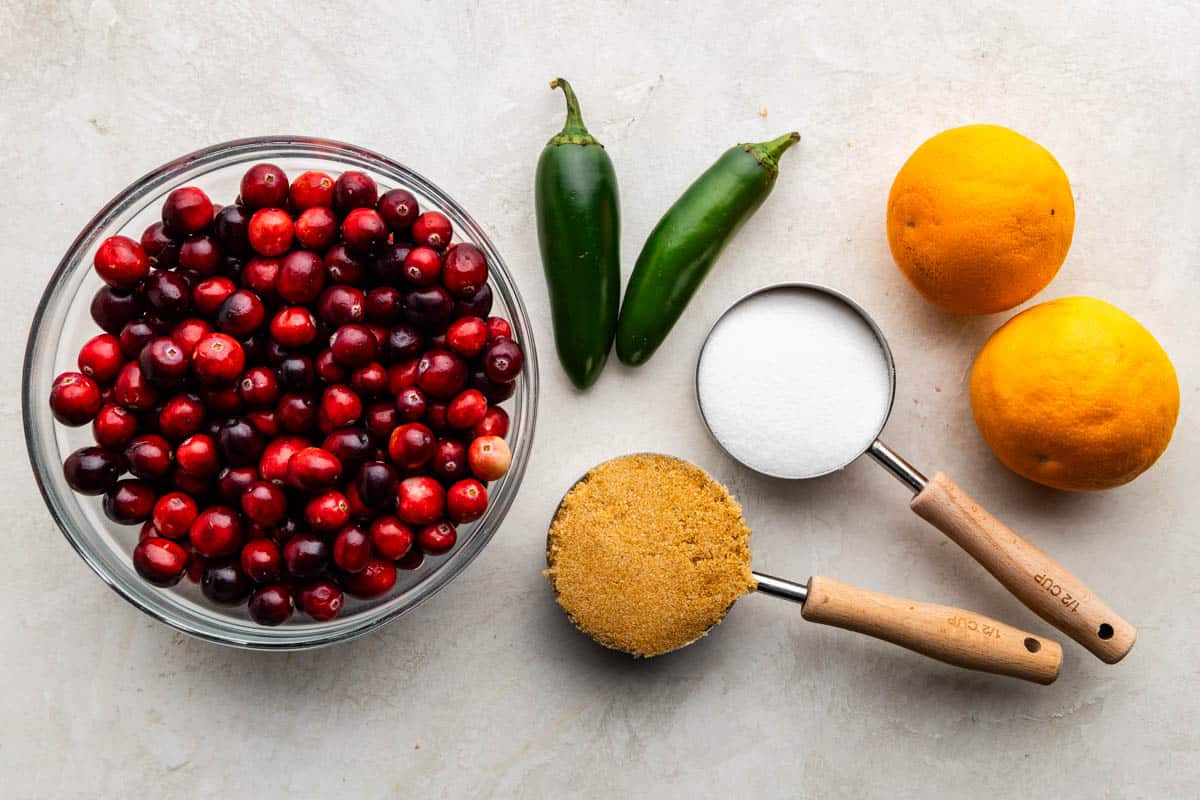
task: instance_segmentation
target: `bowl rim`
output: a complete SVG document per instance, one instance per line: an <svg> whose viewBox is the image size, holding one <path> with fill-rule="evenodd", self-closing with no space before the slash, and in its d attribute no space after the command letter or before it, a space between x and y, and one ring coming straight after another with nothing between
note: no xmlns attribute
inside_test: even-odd
<svg viewBox="0 0 1200 800"><path fill-rule="evenodd" d="M535 434L539 389L538 363L532 325L515 281L491 239L463 207L436 184L414 170L378 152L341 141L319 137L283 134L228 140L194 150L145 173L119 191L92 216L73 239L49 278L33 313L22 359L21 410L24 439L33 474L45 505L61 534L92 571L122 598L152 618L186 634L205 641L240 649L266 651L293 651L318 648L357 638L377 629L415 609L455 579L484 550L503 523L522 484ZM512 297L501 287L501 296L519 330L523 331L522 346L526 355L521 377L529 406L522 417L527 420L514 462L505 479L510 489L493 525L480 533L484 538L458 561L447 561L408 590L424 587L424 592L383 613L365 612L359 625L347 626L353 617L336 621L342 624L314 624L304 637L284 640L255 640L231 636L159 611L145 602L118 577L110 573L70 530L73 525L58 508L55 489L44 472L47 462L35 435L37 412L33 406L34 353L44 319L61 281L82 257L83 252L147 185L168 181L191 167L220 157L248 153L267 154L281 148L290 148L314 157L346 161L348 168L366 162L369 166L395 172L412 181L413 187L434 201L436 210L449 210L462 217L471 236L467 240L496 255L496 265Z"/></svg>

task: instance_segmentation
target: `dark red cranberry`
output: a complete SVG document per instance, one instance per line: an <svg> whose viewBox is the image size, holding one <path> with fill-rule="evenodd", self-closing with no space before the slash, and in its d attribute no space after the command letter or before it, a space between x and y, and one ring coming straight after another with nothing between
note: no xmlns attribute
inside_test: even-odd
<svg viewBox="0 0 1200 800"><path fill-rule="evenodd" d="M211 332L211 328L205 320L194 318L188 318L180 321L172 328L170 336L181 349L189 362L197 344L202 339Z"/></svg>
<svg viewBox="0 0 1200 800"><path fill-rule="evenodd" d="M359 324L347 324L338 328L332 336L330 346L334 359L343 366L351 369L364 366L372 362L377 355L378 345L376 338L366 326Z"/></svg>
<svg viewBox="0 0 1200 800"><path fill-rule="evenodd" d="M201 581L201 591L212 602L224 605L238 605L245 601L252 589L252 584L234 560L222 559L208 563L205 567Z"/></svg>
<svg viewBox="0 0 1200 800"><path fill-rule="evenodd" d="M281 259L257 256L247 261L240 274L240 281L243 286L257 294L263 300L274 301L278 299L278 285L281 266Z"/></svg>
<svg viewBox="0 0 1200 800"><path fill-rule="evenodd" d="M342 465L339 459L327 450L314 447L307 447L294 454L289 461L287 472L287 484L297 490L313 493L328 490L336 485L342 474Z"/></svg>
<svg viewBox="0 0 1200 800"><path fill-rule="evenodd" d="M254 292L244 289L233 292L224 302L216 314L216 325L223 332L238 338L247 336L261 326L265 318L265 308L260 298Z"/></svg>
<svg viewBox="0 0 1200 800"><path fill-rule="evenodd" d="M243 513L253 522L267 526L274 526L281 522L286 516L288 508L287 497L280 487L268 481L258 480L251 484L241 496L240 503Z"/></svg>
<svg viewBox="0 0 1200 800"><path fill-rule="evenodd" d="M388 391L394 395L398 395L403 389L416 385L419 372L419 359L414 358L391 364L388 368Z"/></svg>
<svg viewBox="0 0 1200 800"><path fill-rule="evenodd" d="M466 359L473 359L482 352L487 343L487 329L485 321L478 317L468 316L457 319L451 323L446 332L446 342L449 349Z"/></svg>
<svg viewBox="0 0 1200 800"><path fill-rule="evenodd" d="M410 550L415 538L412 529L402 523L392 515L375 518L370 527L370 533L374 550L383 558L393 560L403 558Z"/></svg>
<svg viewBox="0 0 1200 800"><path fill-rule="evenodd" d="M308 446L308 441L302 437L294 436L281 436L268 443L260 460L258 469L259 475L263 480L281 484L285 482L291 457L296 453Z"/></svg>
<svg viewBox="0 0 1200 800"><path fill-rule="evenodd" d="M505 339L512 339L512 334L511 327L505 319L495 316L486 318L486 324L488 332L488 344L493 343Z"/></svg>
<svg viewBox="0 0 1200 800"><path fill-rule="evenodd" d="M359 496L367 507L376 509L384 507L395 499L395 492L398 481L398 473L392 465L382 461L370 461L362 465L358 473L356 484Z"/></svg>
<svg viewBox="0 0 1200 800"><path fill-rule="evenodd" d="M79 351L77 362L80 372L100 384L110 384L116 377L124 361L119 339L112 334L101 333L88 340Z"/></svg>
<svg viewBox="0 0 1200 800"><path fill-rule="evenodd" d="M409 290L404 296L404 316L407 322L424 331L442 331L452 319L454 308L453 298L443 286L432 286L427 288Z"/></svg>
<svg viewBox="0 0 1200 800"><path fill-rule="evenodd" d="M368 399L378 397L386 391L387 385L387 371L381 364L374 362L354 371L350 377L351 388L360 396Z"/></svg>
<svg viewBox="0 0 1200 800"><path fill-rule="evenodd" d="M156 434L143 434L134 437L125 448L124 455L128 469L134 476L150 480L157 480L166 476L171 468L171 448L166 439Z"/></svg>
<svg viewBox="0 0 1200 800"><path fill-rule="evenodd" d="M334 285L325 289L317 300L316 311L321 320L332 326L363 322L366 308L366 300L360 289L343 285Z"/></svg>
<svg viewBox="0 0 1200 800"><path fill-rule="evenodd" d="M182 380L190 371L190 360L183 350L171 337L160 337L152 340L142 348L139 360L141 371L150 382L158 386L170 386Z"/></svg>
<svg viewBox="0 0 1200 800"><path fill-rule="evenodd" d="M245 406L249 408L264 408L273 407L277 401L280 393L279 382L274 371L266 367L258 366L247 369L239 383L239 392Z"/></svg>
<svg viewBox="0 0 1200 800"><path fill-rule="evenodd" d="M277 208L264 208L255 212L251 218L248 228L248 238L253 251L264 256L279 256L286 252L292 244L294 233L294 224L287 212Z"/></svg>
<svg viewBox="0 0 1200 800"><path fill-rule="evenodd" d="M324 250L335 240L338 230L337 220L331 209L321 206L316 206L303 211L297 219L294 226L296 240L303 247L312 250Z"/></svg>
<svg viewBox="0 0 1200 800"><path fill-rule="evenodd" d="M248 603L248 610L252 619L259 624L267 626L277 626L282 624L290 618L293 612L293 604L292 595L286 586L276 584L259 587L253 592Z"/></svg>
<svg viewBox="0 0 1200 800"><path fill-rule="evenodd" d="M189 557L188 552L177 543L161 537L151 537L141 541L134 549L132 559L135 570L146 580L156 586L169 587L179 582L187 568Z"/></svg>
<svg viewBox="0 0 1200 800"><path fill-rule="evenodd" d="M170 492L159 497L153 508L151 518L154 527L159 535L171 539L179 539L188 534L191 526L199 512L196 502L191 496L182 492Z"/></svg>
<svg viewBox="0 0 1200 800"><path fill-rule="evenodd" d="M424 346L424 339L414 326L404 324L390 327L387 338L387 344L385 349L387 358L393 361L402 361L412 359L420 355Z"/></svg>
<svg viewBox="0 0 1200 800"><path fill-rule="evenodd" d="M206 235L191 236L181 244L179 251L178 258L179 267L196 273L202 276L210 276L216 273L221 263L221 253L214 239Z"/></svg>
<svg viewBox="0 0 1200 800"><path fill-rule="evenodd" d="M379 284L397 286L405 281L404 264L412 248L410 244L399 242L382 248L377 256L370 261L372 275Z"/></svg>
<svg viewBox="0 0 1200 800"><path fill-rule="evenodd" d="M417 535L417 542L423 552L432 556L440 555L450 551L456 543L457 538L456 531L453 525L446 521L442 521L421 528Z"/></svg>
<svg viewBox="0 0 1200 800"><path fill-rule="evenodd" d="M181 187L171 192L164 202L162 209L162 221L166 232L172 236L180 237L201 232L207 228L213 219L214 207L208 196L201 190L195 187Z"/></svg>
<svg viewBox="0 0 1200 800"><path fill-rule="evenodd" d="M143 522L150 518L157 495L152 485L146 481L135 479L124 479L117 482L113 488L105 495L103 506L106 515L115 522L130 525Z"/></svg>
<svg viewBox="0 0 1200 800"><path fill-rule="evenodd" d="M437 283L442 272L442 262L440 254L435 250L429 247L416 247L409 252L404 261L403 268L405 282L409 285L415 287L427 287Z"/></svg>
<svg viewBox="0 0 1200 800"><path fill-rule="evenodd" d="M366 266L342 243L336 243L327 250L324 257L325 268L329 282L335 284L356 285L362 282L366 272Z"/></svg>
<svg viewBox="0 0 1200 800"><path fill-rule="evenodd" d="M287 393L281 397L275 412L278 425L282 431L293 434L304 433L313 429L317 421L317 406L311 395L299 393Z"/></svg>
<svg viewBox="0 0 1200 800"><path fill-rule="evenodd" d="M62 424L72 426L80 426L91 422L100 410L103 403L102 393L98 384L91 378L79 372L65 372L58 376L52 384L49 399L49 405L56 419Z"/></svg>
<svg viewBox="0 0 1200 800"><path fill-rule="evenodd" d="M200 281L192 290L192 299L194 307L199 313L207 315L215 314L224 302L236 289L234 282L227 277L217 276Z"/></svg>
<svg viewBox="0 0 1200 800"><path fill-rule="evenodd" d="M217 505L203 510L195 519L190 527L189 534L192 545L198 552L207 557L214 558L231 555L239 550L243 542L243 527L237 512L230 507Z"/></svg>
<svg viewBox="0 0 1200 800"><path fill-rule="evenodd" d="M369 405L364 413L364 424L371 438L376 441L385 442L394 428L401 422L393 402L389 400L382 400Z"/></svg>
<svg viewBox="0 0 1200 800"><path fill-rule="evenodd" d="M487 398L481 392L475 389L467 389L454 397L447 406L447 422L453 428L463 430L472 428L484 419L488 406Z"/></svg>
<svg viewBox="0 0 1200 800"><path fill-rule="evenodd" d="M289 390L304 390L312 388L316 383L316 370L312 359L304 355L292 355L282 359L277 368L277 372L281 386Z"/></svg>
<svg viewBox="0 0 1200 800"><path fill-rule="evenodd" d="M414 422L423 418L427 412L428 403L425 395L418 387L409 387L404 389L396 396L395 405L398 420L402 422Z"/></svg>
<svg viewBox="0 0 1200 800"><path fill-rule="evenodd" d="M202 390L201 398L208 410L218 417L240 414L244 407L241 398L240 393L236 384L230 384L219 388L209 388ZM212 429L211 434L215 437L219 427L219 419L211 419Z"/></svg>
<svg viewBox="0 0 1200 800"><path fill-rule="evenodd" d="M181 470L196 477L208 477L216 474L219 464L216 443L208 434L198 433L187 438L177 446L175 453L176 463Z"/></svg>
<svg viewBox="0 0 1200 800"><path fill-rule="evenodd" d="M431 460L435 450L436 440L430 428L420 423L408 423L395 428L388 441L388 450L391 460L401 469L414 470L423 466Z"/></svg>
<svg viewBox="0 0 1200 800"><path fill-rule="evenodd" d="M461 524L473 521L482 516L487 509L488 501L488 495L485 487L481 482L472 478L466 478L455 483L447 489L446 500L446 515L453 524Z"/></svg>
<svg viewBox="0 0 1200 800"><path fill-rule="evenodd" d="M306 171L300 175L292 182L289 193L292 208L301 211L317 206L331 206L333 202L334 190L334 181L328 174L318 171Z"/></svg>
<svg viewBox="0 0 1200 800"><path fill-rule="evenodd" d="M327 348L317 355L314 364L317 376L324 382L329 384L345 382L349 377L349 370L338 363L335 359L331 350Z"/></svg>
<svg viewBox="0 0 1200 800"><path fill-rule="evenodd" d="M454 305L453 317L473 316L483 318L488 316L492 309L493 303L493 293L489 284L485 284L476 288L471 295L457 298Z"/></svg>
<svg viewBox="0 0 1200 800"><path fill-rule="evenodd" d="M248 411L246 414L247 421L263 436L268 439L277 436L280 430L274 409L261 409Z"/></svg>
<svg viewBox="0 0 1200 800"><path fill-rule="evenodd" d="M398 570L403 570L410 571L419 569L422 565L424 561L425 555L420 547L413 546L406 555L396 561L395 564Z"/></svg>
<svg viewBox="0 0 1200 800"><path fill-rule="evenodd" d="M113 448L122 447L135 435L139 427L136 419L132 413L117 404L108 404L101 407L93 423L93 435L96 441L100 446Z"/></svg>
<svg viewBox="0 0 1200 800"><path fill-rule="evenodd" d="M442 438L437 441L434 455L430 463L430 469L435 476L444 482L455 482L468 476L468 459L467 446L462 442L455 439Z"/></svg>
<svg viewBox="0 0 1200 800"><path fill-rule="evenodd" d="M104 240L99 247L93 259L94 268L103 281L110 286L118 289L131 290L150 274L150 260L140 244L125 236L113 236Z"/></svg>
<svg viewBox="0 0 1200 800"><path fill-rule="evenodd" d="M372 540L363 529L355 525L347 525L340 530L334 540L332 550L332 558L335 565L343 571L351 574L359 572L365 569L372 555Z"/></svg>
<svg viewBox="0 0 1200 800"><path fill-rule="evenodd" d="M427 394L435 398L448 399L459 393L466 386L468 376L466 364L459 356L444 350L431 350L421 357L418 363L417 385Z"/></svg>
<svg viewBox="0 0 1200 800"><path fill-rule="evenodd" d="M443 267L443 283L455 297L471 298L479 288L487 284L488 276L488 267L485 254L477 247L469 243L460 243L447 250Z"/></svg>
<svg viewBox="0 0 1200 800"><path fill-rule="evenodd" d="M116 488L119 472L117 458L109 451L101 447L83 447L71 453L64 462L64 476L69 486L76 492L86 495L101 495Z"/></svg>
<svg viewBox="0 0 1200 800"><path fill-rule="evenodd" d="M342 225L342 232L343 238L349 246L359 253L370 254L386 243L389 235L388 229L381 215L373 209L359 208L348 213Z"/></svg>
<svg viewBox="0 0 1200 800"><path fill-rule="evenodd" d="M482 392L490 403L494 405L508 400L515 393L516 381L500 383L489 380L484 370L480 368L472 372L469 382L471 387Z"/></svg>
<svg viewBox="0 0 1200 800"><path fill-rule="evenodd" d="M428 211L419 215L414 221L411 228L411 235L414 242L419 245L423 245L441 250L445 249L450 243L452 236L452 227L448 217L436 211Z"/></svg>
<svg viewBox="0 0 1200 800"><path fill-rule="evenodd" d="M318 425L320 430L327 433L335 429L357 422L361 417L364 410L362 400L350 387L343 385L334 385L326 388L322 394L319 410Z"/></svg>
<svg viewBox="0 0 1200 800"><path fill-rule="evenodd" d="M329 557L329 546L325 540L311 533L298 533L286 541L283 547L283 560L289 574L297 578L304 578L317 575L326 567Z"/></svg>
<svg viewBox="0 0 1200 800"><path fill-rule="evenodd" d="M324 287L325 279L325 268L321 257L315 253L305 250L297 250L287 254L282 260L276 289L284 301L293 304L311 304L317 299Z"/></svg>
<svg viewBox="0 0 1200 800"><path fill-rule="evenodd" d="M140 294L118 290L106 285L97 290L90 305L90 313L92 318L100 328L111 334L118 334L126 324L140 315L143 310L143 303Z"/></svg>
<svg viewBox="0 0 1200 800"><path fill-rule="evenodd" d="M305 585L300 588L296 598L296 606L308 616L317 621L328 621L334 619L340 612L344 602L343 593L333 581L326 579L321 579Z"/></svg>
<svg viewBox="0 0 1200 800"><path fill-rule="evenodd" d="M515 380L519 375L524 362L524 354L520 347L510 339L492 344L484 354L483 363L484 370L489 380L498 383L503 383Z"/></svg>
<svg viewBox="0 0 1200 800"><path fill-rule="evenodd" d="M226 463L235 466L246 466L258 463L265 445L263 438L243 417L233 417L223 422L217 437L218 445Z"/></svg>
<svg viewBox="0 0 1200 800"><path fill-rule="evenodd" d="M350 518L350 510L348 501L345 495L339 491L328 491L311 497L305 505L304 516L306 522L313 531L322 534L329 534L339 529L348 523Z"/></svg>
<svg viewBox="0 0 1200 800"><path fill-rule="evenodd" d="M143 231L140 240L141 247L153 265L159 268L168 269L178 264L179 242L168 236L162 222L154 222Z"/></svg>
<svg viewBox="0 0 1200 800"><path fill-rule="evenodd" d="M143 348L160 333L160 329L145 319L135 319L126 324L121 330L118 339L123 356L130 360L138 358Z"/></svg>
<svg viewBox="0 0 1200 800"><path fill-rule="evenodd" d="M281 309L270 322L270 334L272 339L283 347L294 348L304 347L316 339L317 335L316 323L309 309L300 305Z"/></svg>
<svg viewBox="0 0 1200 800"><path fill-rule="evenodd" d="M344 491L349 509L350 517L355 520L365 521L371 517L373 512L362 500L354 483L349 483L344 487Z"/></svg>
<svg viewBox="0 0 1200 800"><path fill-rule="evenodd" d="M191 304L191 289L186 279L176 272L159 270L152 273L146 281L145 294L148 303L164 317L171 318L179 316L187 311Z"/></svg>
<svg viewBox="0 0 1200 800"><path fill-rule="evenodd" d="M212 386L232 383L240 376L245 366L245 354L239 342L230 336L223 333L211 333L198 342L192 355L192 368L200 382Z"/></svg>
<svg viewBox="0 0 1200 800"><path fill-rule="evenodd" d="M143 411L151 408L158 402L158 393L147 381L137 362L128 362L120 371L113 387L113 399L119 404L133 411Z"/></svg>
<svg viewBox="0 0 1200 800"><path fill-rule="evenodd" d="M397 576L396 565L389 560L378 558L371 558L360 572L345 576L344 583L347 592L353 596L362 599L369 599L381 596L390 590L395 584Z"/></svg>
<svg viewBox="0 0 1200 800"><path fill-rule="evenodd" d="M243 176L240 186L240 196L241 204L251 210L282 207L288 198L289 186L286 174L278 167L272 164L265 163L252 166Z"/></svg>
<svg viewBox="0 0 1200 800"><path fill-rule="evenodd" d="M378 196L378 189L374 180L369 176L359 171L350 170L342 173L337 179L334 186L333 201L333 206L340 214L345 215L358 208L371 208L375 206Z"/></svg>
<svg viewBox="0 0 1200 800"><path fill-rule="evenodd" d="M241 549L240 564L243 572L252 580L258 583L266 583L278 580L282 569L282 556L278 545L269 538L259 538L248 541Z"/></svg>
<svg viewBox="0 0 1200 800"><path fill-rule="evenodd" d="M433 402L428 405L425 421L434 432L440 434L446 434L451 430L447 420L447 415L448 405L444 402Z"/></svg>
<svg viewBox="0 0 1200 800"><path fill-rule="evenodd" d="M472 432L473 437L492 436L503 438L509 433L509 416L504 409L494 406L489 406L482 420L473 427Z"/></svg>
<svg viewBox="0 0 1200 800"><path fill-rule="evenodd" d="M378 286L368 291L365 298L365 318L374 324L391 325L397 322L401 318L403 297L399 289L392 286Z"/></svg>
<svg viewBox="0 0 1200 800"><path fill-rule="evenodd" d="M377 209L389 229L398 233L409 229L419 214L419 208L417 200L410 192L404 189L394 189L382 194L377 204Z"/></svg>
<svg viewBox="0 0 1200 800"><path fill-rule="evenodd" d="M233 256L243 258L250 255L251 251L248 235L250 217L242 207L235 204L224 207L215 215L212 228L214 237L221 250Z"/></svg>
<svg viewBox="0 0 1200 800"><path fill-rule="evenodd" d="M345 470L350 471L371 457L374 447L366 431L358 427L343 427L329 433L322 443L322 448L335 456Z"/></svg>
<svg viewBox="0 0 1200 800"><path fill-rule="evenodd" d="M216 491L222 502L232 507L240 507L242 497L258 479L257 470L253 467L245 466L241 467L228 467L221 470L216 483Z"/></svg>

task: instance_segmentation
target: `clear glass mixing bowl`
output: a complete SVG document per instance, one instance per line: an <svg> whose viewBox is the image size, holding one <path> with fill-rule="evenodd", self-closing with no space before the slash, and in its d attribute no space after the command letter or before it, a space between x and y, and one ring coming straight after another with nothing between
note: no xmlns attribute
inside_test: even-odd
<svg viewBox="0 0 1200 800"><path fill-rule="evenodd" d="M501 256L481 228L456 201L426 178L383 156L348 144L312 138L276 136L237 140L202 149L165 164L124 189L95 216L74 241L53 274L37 308L29 336L23 372L23 416L29 457L47 506L68 541L98 575L127 600L151 616L189 634L226 645L256 649L288 650L322 646L361 635L403 615L452 580L479 554L499 528L521 484L533 438L538 390L537 359L527 311ZM62 461L75 449L92 443L90 426L71 428L56 424L47 402L50 385L58 373L75 369L79 347L99 330L88 313L92 296L102 284L91 266L95 250L106 237L121 234L137 239L145 227L158 218L163 198L182 184L200 186L219 204L236 198L241 177L249 165L272 162L293 177L310 168L336 174L352 168L370 174L384 190L401 186L415 193L423 210L438 209L452 221L456 238L479 246L488 257L495 302L493 313L508 318L527 358L513 398L505 404L512 418L508 440L514 456L509 474L489 487L490 505L481 520L460 528L458 546L447 556L426 559L417 570L400 571L396 587L383 597L364 601L349 598L339 618L317 623L299 614L277 629L258 625L250 619L244 605L232 608L211 603L187 579L169 590L152 586L135 573L130 558L140 527L116 525L103 514L100 498L74 494L63 477Z"/></svg>

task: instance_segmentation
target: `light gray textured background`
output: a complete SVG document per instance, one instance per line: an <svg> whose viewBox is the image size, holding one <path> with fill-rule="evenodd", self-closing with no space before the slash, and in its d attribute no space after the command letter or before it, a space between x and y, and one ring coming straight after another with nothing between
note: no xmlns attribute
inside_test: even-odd
<svg viewBox="0 0 1200 800"><path fill-rule="evenodd" d="M188 796L881 796L1194 797L1200 794L1200 667L1196 472L1200 265L1200 16L1195 3L1026 4L785 2L719 3L270 3L0 2L0 334L0 446L4 632L0 638L0 793L7 797ZM360 641L319 652L274 656L238 652L191 640L149 620L106 588L69 549L45 511L23 456L17 377L31 312L61 252L96 209L129 181L174 156L225 139L287 131L352 141L410 163L460 199L505 252L535 320L545 379L535 453L519 499L493 543L459 580L410 616ZM825 281L858 297L889 334L901 377L887 440L922 467L949 471L997 514L1072 567L1140 629L1138 645L1126 662L1109 668L1068 642L1063 677L1049 689L955 671L886 645L803 622L796 607L764 597L746 597L713 636L682 653L638 663L596 648L566 624L541 576L545 525L563 489L592 463L632 449L669 452L701 463L738 492L754 528L755 566L800 580L815 571L892 593L963 605L1045 634L1052 633L942 537L908 513L904 489L868 462L804 486L766 481L737 468L708 442L694 409L690 377L702 335L729 302L755 286L787 278ZM1179 369L1184 407L1171 449L1154 469L1124 489L1087 496L1051 492L1009 474L988 452L972 424L963 380L977 348L1008 317L952 318L923 305L889 261L883 223L886 189L913 147L947 126L984 121L1007 124L1047 145L1070 175L1078 205L1074 245L1060 275L1038 299L1089 293L1126 308L1158 336ZM649 228L685 185L730 144L801 130L773 196L731 248L657 358L639 373L612 367L589 395L573 393L555 364L532 218L532 173L541 145L562 123L562 98L545 87L556 72L574 80L593 132L608 145L622 184L626 272Z"/></svg>

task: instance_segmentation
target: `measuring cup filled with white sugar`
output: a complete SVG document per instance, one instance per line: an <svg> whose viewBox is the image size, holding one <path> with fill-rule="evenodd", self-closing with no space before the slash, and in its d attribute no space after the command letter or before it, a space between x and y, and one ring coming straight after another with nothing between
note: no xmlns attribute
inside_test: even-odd
<svg viewBox="0 0 1200 800"><path fill-rule="evenodd" d="M704 342L697 365L697 397L703 420L717 443L741 464L768 476L792 479L813 478L839 470L866 452L914 492L911 508L957 543L1023 603L1109 664L1118 661L1133 647L1137 632L1067 569L988 513L941 471L929 479L878 439L891 411L895 387L895 370L891 352L879 328L861 307L835 290L813 284L791 283L766 287L739 300L720 317Z"/></svg>

